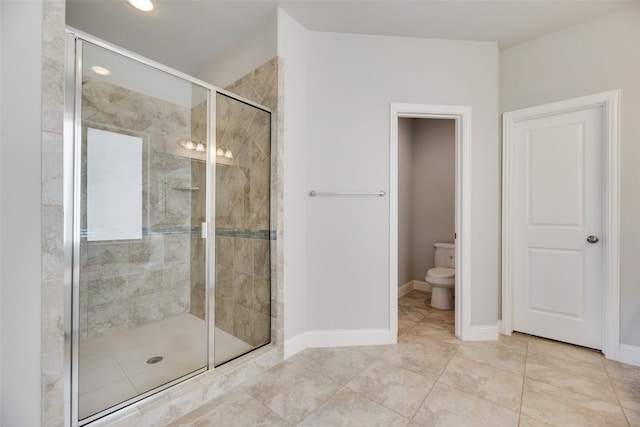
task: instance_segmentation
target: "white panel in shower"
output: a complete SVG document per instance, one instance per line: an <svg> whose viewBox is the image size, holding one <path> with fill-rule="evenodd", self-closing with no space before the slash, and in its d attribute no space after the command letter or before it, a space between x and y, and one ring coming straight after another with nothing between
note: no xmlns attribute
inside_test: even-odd
<svg viewBox="0 0 640 427"><path fill-rule="evenodd" d="M89 241L136 239L142 239L142 138L91 128L87 129L87 237Z"/></svg>

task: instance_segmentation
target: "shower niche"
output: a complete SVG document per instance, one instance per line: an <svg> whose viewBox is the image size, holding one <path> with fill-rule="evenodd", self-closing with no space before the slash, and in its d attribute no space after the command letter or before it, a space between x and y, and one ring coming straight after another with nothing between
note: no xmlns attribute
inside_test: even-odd
<svg viewBox="0 0 640 427"><path fill-rule="evenodd" d="M270 174L271 114L268 109L88 36L68 31L65 136L65 284L67 303L65 327L67 371L66 388L71 401L67 411L72 425L84 425L271 342Z"/></svg>

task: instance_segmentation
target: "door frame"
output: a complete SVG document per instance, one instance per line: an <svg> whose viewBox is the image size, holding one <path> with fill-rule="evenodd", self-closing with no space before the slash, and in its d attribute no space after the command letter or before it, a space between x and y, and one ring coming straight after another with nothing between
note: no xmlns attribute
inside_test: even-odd
<svg viewBox="0 0 640 427"><path fill-rule="evenodd" d="M472 336L471 317L471 206L471 113L473 109L469 106L412 104L390 103L390 251L390 275L389 279L390 287L390 326L391 332L397 342L398 282L398 119L403 118L454 119L455 123L455 222L456 241L455 254L456 259L455 304L455 335L462 340L484 340L497 339L492 334L476 333Z"/></svg>
<svg viewBox="0 0 640 427"><path fill-rule="evenodd" d="M513 184L514 174L512 169L515 139L513 134L514 126L518 122L597 107L602 108L604 145L602 154L603 168L603 193L604 198L603 215L603 282L603 352L606 358L618 360L619 356L620 293L619 202L620 169L619 150L619 107L620 89L503 113L503 156L502 163L503 171L502 188L503 194L502 207L502 312L501 333L509 335L513 332L514 312L514 240L515 228L513 196L517 190Z"/></svg>

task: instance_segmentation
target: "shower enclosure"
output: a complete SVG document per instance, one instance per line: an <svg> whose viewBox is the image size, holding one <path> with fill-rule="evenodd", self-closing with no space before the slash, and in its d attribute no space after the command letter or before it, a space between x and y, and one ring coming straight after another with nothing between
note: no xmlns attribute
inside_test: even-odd
<svg viewBox="0 0 640 427"><path fill-rule="evenodd" d="M271 115L268 109L71 29L67 41L67 74L65 128L65 285L67 300L65 323L66 386L69 402L67 413L71 425L84 425L186 379L220 365L270 342L271 285L270 240L270 171Z"/></svg>

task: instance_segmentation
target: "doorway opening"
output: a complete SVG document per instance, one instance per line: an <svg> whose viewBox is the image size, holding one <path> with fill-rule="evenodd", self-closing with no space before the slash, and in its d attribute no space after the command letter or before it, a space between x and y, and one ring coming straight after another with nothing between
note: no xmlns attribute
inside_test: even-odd
<svg viewBox="0 0 640 427"><path fill-rule="evenodd" d="M391 104L390 113L390 228L390 328L392 334L398 332L398 296L414 289L428 290L427 283L413 278L416 274L424 279L428 268L433 266L434 243L454 243L455 277L455 284L452 292L455 323L455 335L462 340L497 339L497 331L486 332L480 331L473 337L470 321L469 275L470 265L470 211L471 119L471 108L466 106L448 106L409 104ZM412 233L405 220L411 215L406 210L408 194L404 186L407 171L403 168L407 155L401 133L407 130L412 121L415 125L415 129L419 132L433 130L444 131L449 125L453 144L450 162L441 162L440 168L449 169L449 184L440 183L441 188L451 193L448 211L453 214L444 230L426 230L425 239L434 241L421 242L417 245L420 249L411 256L423 261L414 263L411 281L404 282L409 275L409 269L404 261L399 261L402 256L406 261L408 244L406 238L407 232ZM429 205L427 198L436 198L441 196L423 194L419 204ZM439 227L431 227L424 222L418 222L417 227L426 229ZM414 272L420 269L425 269L419 274ZM437 310L429 307L425 306L426 310ZM440 213L441 218L447 214ZM420 156L423 150L419 147Z"/></svg>
<svg viewBox="0 0 640 427"><path fill-rule="evenodd" d="M451 119L409 118L398 118L398 275L399 297L414 289L431 294L429 307L444 311L453 309L455 270L455 259L453 255L455 236L455 121ZM432 289L432 282L440 282L435 286L440 286L442 290ZM441 298L434 297L436 292L440 292ZM436 277L433 268L438 268ZM429 278L425 277L428 271Z"/></svg>

